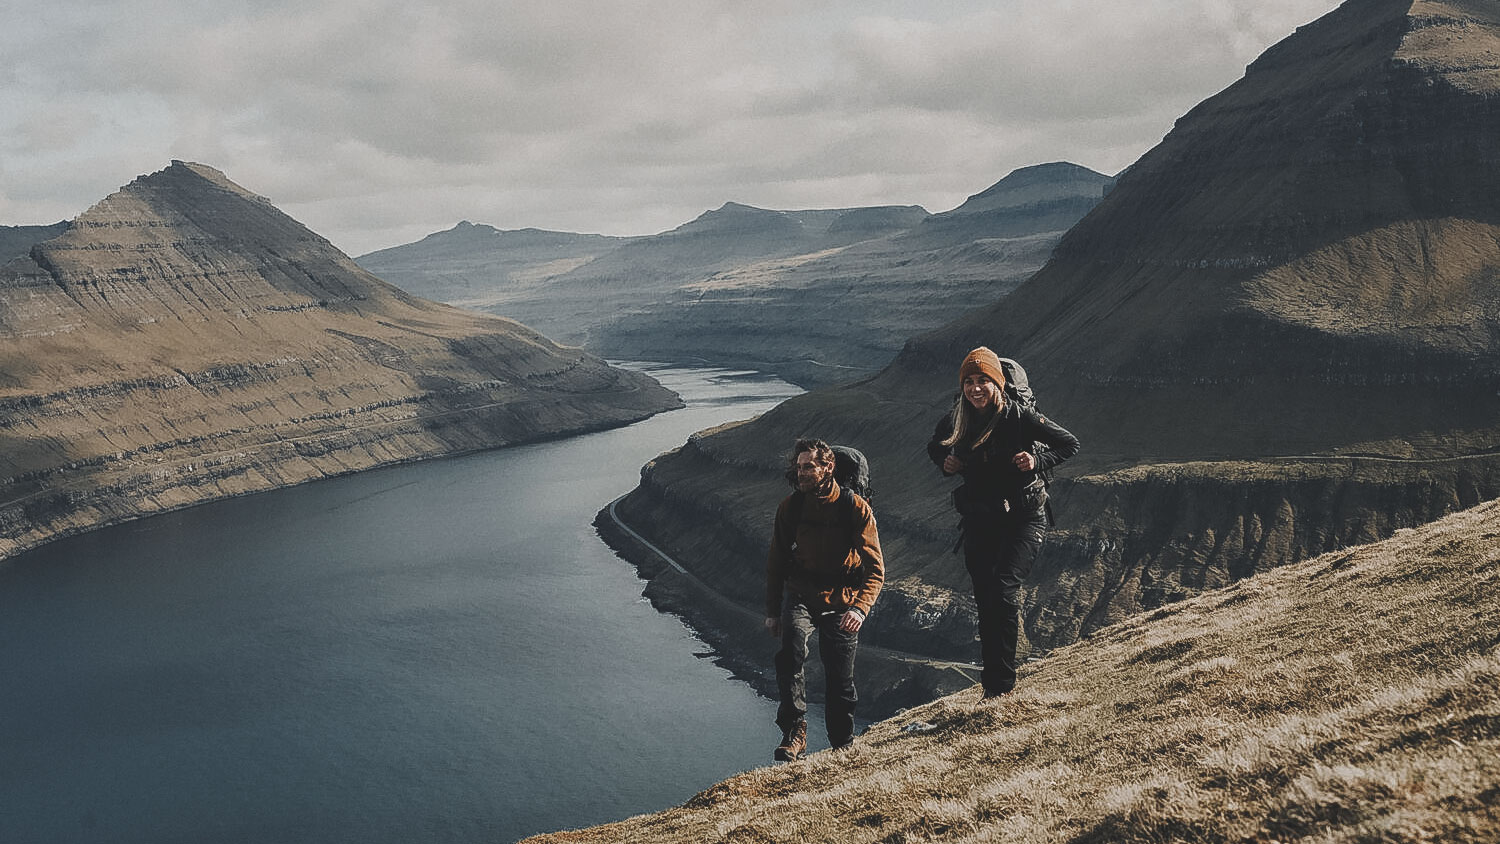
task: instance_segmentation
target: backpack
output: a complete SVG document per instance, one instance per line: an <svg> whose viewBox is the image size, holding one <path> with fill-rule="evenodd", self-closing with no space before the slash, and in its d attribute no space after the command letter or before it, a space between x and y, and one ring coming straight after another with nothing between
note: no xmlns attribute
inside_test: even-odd
<svg viewBox="0 0 1500 844"><path fill-rule="evenodd" d="M869 462L862 452L850 446L834 445L830 447L835 457L834 477L841 488L854 492L867 501L871 499Z"/></svg>
<svg viewBox="0 0 1500 844"><path fill-rule="evenodd" d="M1035 407L1036 403L1035 396L1029 385L1029 381L1025 371L1017 361L1007 358L1000 358L1001 369L1006 379L1004 390L1010 401L1014 401L1019 407L1030 409Z"/></svg>
<svg viewBox="0 0 1500 844"><path fill-rule="evenodd" d="M833 476L842 490L854 493L869 502L871 495L869 462L862 452L850 446L830 445L835 461ZM839 499L840 519L848 528L852 548L857 537L856 507L852 496L842 494ZM788 470L786 477L794 488L792 505L790 509L792 537L795 537L802 510L803 492L797 487L795 470Z"/></svg>
<svg viewBox="0 0 1500 844"><path fill-rule="evenodd" d="M1029 379L1023 367L1013 359L1001 357L999 361L1006 380L1003 390L1007 401L1015 404L1019 409L1036 411L1036 396L1029 384ZM1037 474L1037 478L1042 485L1043 490L1049 489L1052 476L1051 469ZM1048 525L1055 525L1056 522L1050 496L1044 506ZM1034 455L1039 455L1044 451L1050 450L1050 446L1039 441L1032 441L1031 450ZM956 553L963 547L964 538L961 529L959 537L951 552ZM961 389L955 399L961 403L965 398Z"/></svg>
<svg viewBox="0 0 1500 844"><path fill-rule="evenodd" d="M1020 408L1033 410L1037 407L1035 395L1029 385L1029 379L1023 367L1015 360L1008 358L1000 358L1001 368L1006 380L1004 390L1008 401L1014 402ZM1038 454L1051 448L1047 444L1037 441L1032 442L1032 454ZM1050 485L1051 470L1038 474L1044 485Z"/></svg>

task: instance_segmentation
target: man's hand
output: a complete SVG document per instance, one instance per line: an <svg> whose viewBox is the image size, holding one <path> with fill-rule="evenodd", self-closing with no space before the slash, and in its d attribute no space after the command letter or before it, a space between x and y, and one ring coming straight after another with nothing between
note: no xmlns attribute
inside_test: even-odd
<svg viewBox="0 0 1500 844"><path fill-rule="evenodd" d="M945 474L951 475L960 472L964 466L963 462L953 455L950 454L943 459L942 470Z"/></svg>
<svg viewBox="0 0 1500 844"><path fill-rule="evenodd" d="M841 617L838 625L840 630L844 632L857 632L861 627L864 620L864 616L856 610L847 610Z"/></svg>
<svg viewBox="0 0 1500 844"><path fill-rule="evenodd" d="M1013 456L1013 464L1022 471L1033 471L1038 465L1036 458L1033 454L1026 452L1021 452Z"/></svg>
<svg viewBox="0 0 1500 844"><path fill-rule="evenodd" d="M765 627L770 636L779 638L781 634L781 627L780 618L774 617L766 617L764 623Z"/></svg>

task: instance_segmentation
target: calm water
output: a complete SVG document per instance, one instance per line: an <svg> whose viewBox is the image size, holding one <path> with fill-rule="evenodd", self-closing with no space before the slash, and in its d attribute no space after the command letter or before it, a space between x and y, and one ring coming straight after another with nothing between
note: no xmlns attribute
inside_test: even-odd
<svg viewBox="0 0 1500 844"><path fill-rule="evenodd" d="M588 825L675 805L727 775L768 763L777 738L773 705L702 657L705 647L678 621L645 604L635 572L600 542L589 524L597 509L635 485L640 465L704 427L762 412L797 390L775 379L713 371L656 370L691 406L624 429L561 441L378 471L195 508L57 542L0 566L0 842L267 842L505 842L539 831Z"/></svg>

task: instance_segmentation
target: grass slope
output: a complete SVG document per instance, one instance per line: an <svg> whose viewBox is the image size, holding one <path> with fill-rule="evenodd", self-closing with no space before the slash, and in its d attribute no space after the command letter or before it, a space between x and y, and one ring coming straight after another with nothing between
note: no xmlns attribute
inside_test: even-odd
<svg viewBox="0 0 1500 844"><path fill-rule="evenodd" d="M1335 552L1266 573L1107 628L1030 666L1014 694L981 704L976 687L875 724L850 750L820 752L800 762L751 771L710 788L681 807L597 828L536 837L535 844L619 842L1071 842L1499 842L1500 836L1500 502L1491 502L1370 545Z"/></svg>

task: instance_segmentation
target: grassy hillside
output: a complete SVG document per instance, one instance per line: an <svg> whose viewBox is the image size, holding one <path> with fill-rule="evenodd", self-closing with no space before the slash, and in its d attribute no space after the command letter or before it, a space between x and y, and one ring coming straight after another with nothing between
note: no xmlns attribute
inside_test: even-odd
<svg viewBox="0 0 1500 844"><path fill-rule="evenodd" d="M1485 842L1500 839L1500 504L1493 501L1370 545L1345 549L1265 573L1102 630L1029 666L1016 693L982 704L976 687L878 723L848 750L819 752L800 762L751 771L707 789L682 807L589 830L561 832L528 840L540 844L623 842L1071 842ZM767 761L776 737L767 735Z"/></svg>

